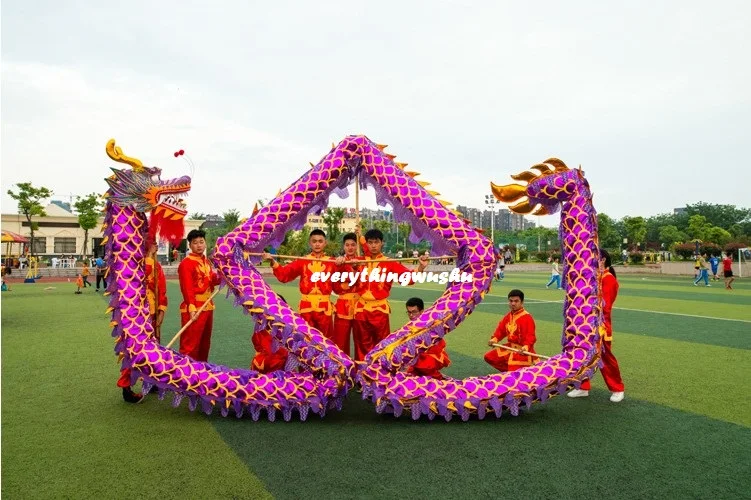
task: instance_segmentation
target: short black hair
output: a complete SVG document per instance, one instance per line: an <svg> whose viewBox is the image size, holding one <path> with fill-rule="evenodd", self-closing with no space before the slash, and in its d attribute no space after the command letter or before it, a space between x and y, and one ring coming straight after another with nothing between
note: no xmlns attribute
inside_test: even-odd
<svg viewBox="0 0 751 500"><path fill-rule="evenodd" d="M188 242L192 242L194 239L199 238L204 238L205 240L206 235L205 231L204 231L200 229L192 229L188 234L186 238Z"/></svg>
<svg viewBox="0 0 751 500"><path fill-rule="evenodd" d="M517 289L512 289L508 294L507 298L518 297L523 303L524 299L524 294L521 290Z"/></svg>
<svg viewBox="0 0 751 500"><path fill-rule="evenodd" d="M424 302L421 298L415 297L411 297L413 298L408 299L406 303L406 307L417 307L420 311L424 310Z"/></svg>
<svg viewBox="0 0 751 500"><path fill-rule="evenodd" d="M351 233L346 233L343 237L343 243L349 240L355 241L356 244L357 242L357 238L355 233L349 232Z"/></svg>
<svg viewBox="0 0 751 500"><path fill-rule="evenodd" d="M366 242L367 240L371 240L373 239L383 241L384 237L383 232L378 229L371 229L366 232L365 236Z"/></svg>
<svg viewBox="0 0 751 500"><path fill-rule="evenodd" d="M316 229L312 230L309 236L309 239L313 237L313 236L317 236L319 235L324 237L325 239L326 237L326 235L324 231L320 229Z"/></svg>

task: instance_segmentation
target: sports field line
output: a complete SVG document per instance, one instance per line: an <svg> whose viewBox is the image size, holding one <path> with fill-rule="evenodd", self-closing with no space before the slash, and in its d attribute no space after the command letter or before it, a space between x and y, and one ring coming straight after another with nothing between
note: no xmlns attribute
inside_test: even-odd
<svg viewBox="0 0 751 500"><path fill-rule="evenodd" d="M619 307L615 307L612 309L640 312L659 314L671 315L706 319L710 319L724 321L729 321L747 323L751 323L751 320L734 319L730 318L724 318L700 315L696 315L681 313L636 309ZM537 301L533 300L525 301L525 303L533 303L537 304L550 303L562 303L562 301Z"/></svg>

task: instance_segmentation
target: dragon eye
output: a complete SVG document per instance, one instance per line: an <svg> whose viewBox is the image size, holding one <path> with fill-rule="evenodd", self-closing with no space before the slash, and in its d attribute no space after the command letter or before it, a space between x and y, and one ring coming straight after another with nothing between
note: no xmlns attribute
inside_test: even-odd
<svg viewBox="0 0 751 500"><path fill-rule="evenodd" d="M151 180L156 183L158 183L160 180L160 178L158 174L155 174L151 176Z"/></svg>

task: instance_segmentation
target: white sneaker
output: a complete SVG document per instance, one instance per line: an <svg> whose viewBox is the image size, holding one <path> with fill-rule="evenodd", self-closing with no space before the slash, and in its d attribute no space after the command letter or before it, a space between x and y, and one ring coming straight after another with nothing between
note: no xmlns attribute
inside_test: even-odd
<svg viewBox="0 0 751 500"><path fill-rule="evenodd" d="M620 402L624 399L625 395L625 393L621 391L621 392L613 392L610 398L610 401L616 403Z"/></svg>
<svg viewBox="0 0 751 500"><path fill-rule="evenodd" d="M585 390L578 389L574 389L567 394L567 396L573 398L582 397L586 397L589 395L589 391Z"/></svg>

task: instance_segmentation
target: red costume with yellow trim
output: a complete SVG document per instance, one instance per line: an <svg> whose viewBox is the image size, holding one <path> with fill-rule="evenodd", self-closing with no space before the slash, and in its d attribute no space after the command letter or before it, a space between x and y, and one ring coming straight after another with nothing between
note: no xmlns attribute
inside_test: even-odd
<svg viewBox="0 0 751 500"><path fill-rule="evenodd" d="M288 356L288 352L285 348L280 347L275 351L273 351L273 339L269 330L265 329L257 328L253 334L251 339L256 353L251 364L251 369L255 370L261 373L269 373L275 371L284 369Z"/></svg>
<svg viewBox="0 0 751 500"><path fill-rule="evenodd" d="M347 283L339 282L332 283L333 290L338 296L334 306L335 314L332 339L344 353L350 356L350 341L351 333L354 328L354 322L356 307L359 297L357 291L357 283L352 287L347 280ZM349 269L348 272L355 272Z"/></svg>
<svg viewBox="0 0 751 500"><path fill-rule="evenodd" d="M602 277L601 283L603 304L602 305L604 320L604 328L599 329L602 336L601 349L601 357L603 362L603 366L601 372L608 388L612 392L624 392L624 387L617 360L612 352L612 308L617 296L619 288L619 284L616 278L606 269ZM590 380L584 380L581 385L581 390L589 390L591 386Z"/></svg>
<svg viewBox="0 0 751 500"><path fill-rule="evenodd" d="M530 313L522 308L515 312L511 311L500 321L491 339L495 344L508 336L508 341L503 345L535 354L534 345L536 341L534 320ZM534 364L534 357L499 348L495 348L485 354L484 358L486 362L501 372L512 371Z"/></svg>
<svg viewBox="0 0 751 500"><path fill-rule="evenodd" d="M379 269L380 278L388 277L388 273L411 273L412 271L398 262L391 261L385 262L369 262L373 260L384 259L383 253L375 256L364 256L363 262L367 275L365 281L359 280L356 285L359 298L356 305L354 327L353 332L355 348L355 361L362 361L370 350L390 333L389 315L391 311L388 299L393 282L387 281L370 281L371 274L375 269ZM364 268L360 265L360 271Z"/></svg>
<svg viewBox="0 0 751 500"><path fill-rule="evenodd" d="M314 272L334 274L337 270L337 265L332 261L314 261L298 259L286 265L281 265L275 262L272 266L274 276L282 283L287 283L299 277L299 289L302 294L299 305L299 314L306 322L321 332L326 337L332 340L333 330L332 314L333 308L329 298L332 292L332 284L331 280L312 282L311 278ZM308 257L317 258L314 254L309 254ZM320 256L324 259L331 258L324 256Z"/></svg>
<svg viewBox="0 0 751 500"><path fill-rule="evenodd" d="M166 279L161 265L152 258L145 257L146 294L149 307L149 312L153 328L153 337L160 343L160 327L157 326L157 311L162 311L166 313L168 303L166 289ZM117 386L123 388L130 388L131 369L127 368L120 371L121 375L117 382Z"/></svg>
<svg viewBox="0 0 751 500"><path fill-rule="evenodd" d="M450 366L451 362L449 356L445 351L446 343L444 339L440 339L438 343L429 348L417 358L417 362L408 369L408 373L415 375L432 377L441 380L444 378L440 370L446 367Z"/></svg>
<svg viewBox="0 0 751 500"><path fill-rule="evenodd" d="M219 284L219 278L216 272L212 270L210 262L206 256L190 252L181 262L178 267L178 274L183 300L180 307L181 317L181 325L183 326L191 319L191 313L197 311L210 299L215 286ZM215 307L212 299L203 311L181 336L179 352L199 361L208 361L213 324L213 312Z"/></svg>

